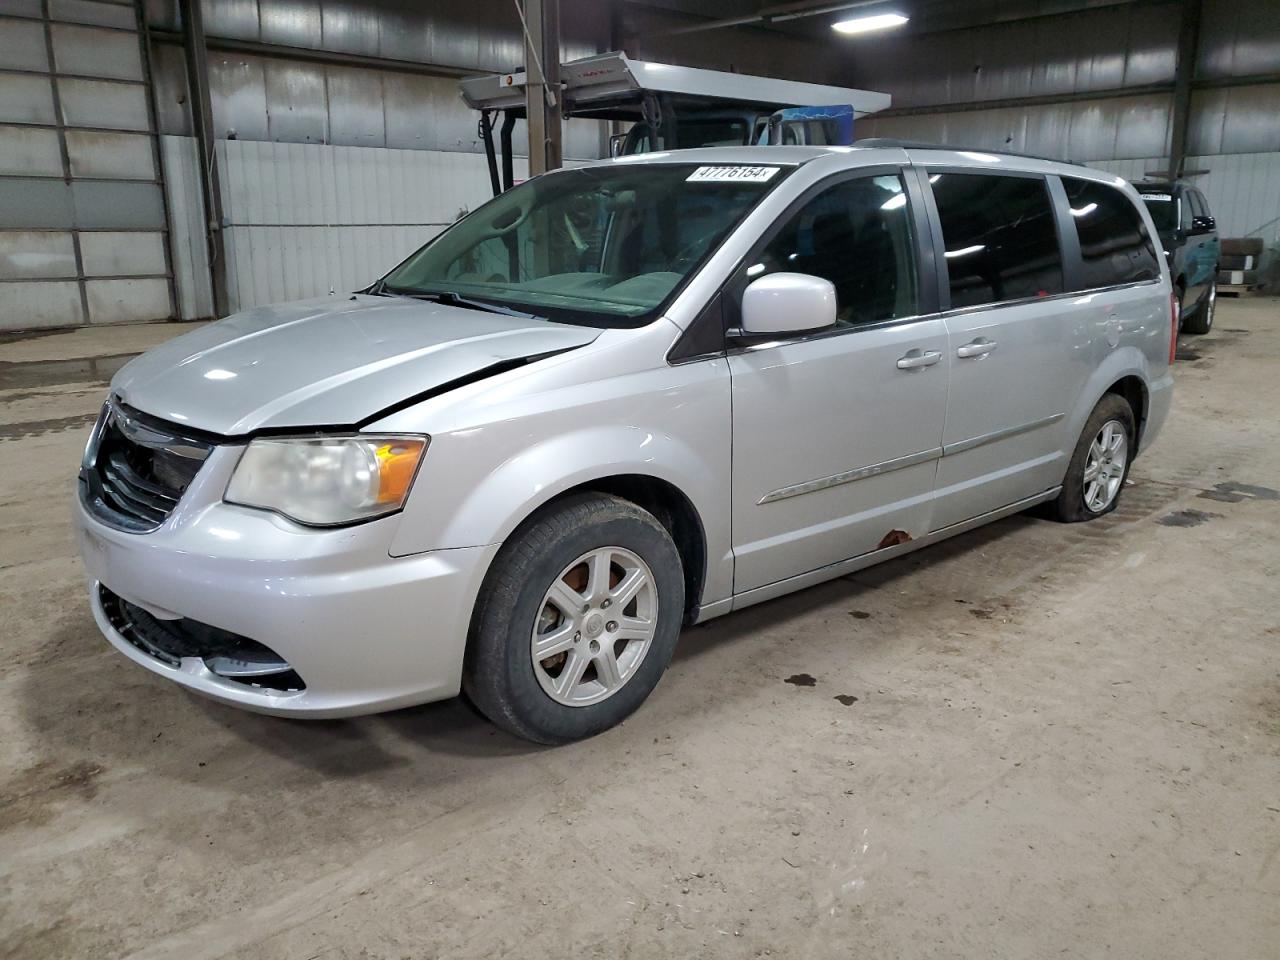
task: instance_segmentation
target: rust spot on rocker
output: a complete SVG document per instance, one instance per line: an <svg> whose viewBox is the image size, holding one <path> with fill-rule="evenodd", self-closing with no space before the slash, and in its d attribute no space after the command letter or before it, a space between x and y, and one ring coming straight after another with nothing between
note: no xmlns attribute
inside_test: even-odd
<svg viewBox="0 0 1280 960"><path fill-rule="evenodd" d="M908 532L901 530L895 529L888 532L882 539L878 545L877 549L882 549L893 546L910 542L913 538Z"/></svg>

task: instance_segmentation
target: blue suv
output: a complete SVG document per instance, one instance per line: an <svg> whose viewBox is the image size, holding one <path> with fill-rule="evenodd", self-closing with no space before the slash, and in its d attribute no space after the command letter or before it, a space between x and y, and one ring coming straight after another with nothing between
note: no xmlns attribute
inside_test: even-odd
<svg viewBox="0 0 1280 960"><path fill-rule="evenodd" d="M1133 184L1150 212L1168 261L1172 280L1180 305L1180 329L1193 334L1207 334L1212 326L1216 300L1216 278L1220 256L1220 245L1215 220L1202 193L1184 181L1145 180Z"/></svg>

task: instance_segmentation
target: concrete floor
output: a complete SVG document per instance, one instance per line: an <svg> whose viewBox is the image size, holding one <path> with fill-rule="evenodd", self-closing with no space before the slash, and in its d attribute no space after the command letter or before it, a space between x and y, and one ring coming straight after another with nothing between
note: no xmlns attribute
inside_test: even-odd
<svg viewBox="0 0 1280 960"><path fill-rule="evenodd" d="M1139 461L1119 512L1095 524L1064 526L1019 516L907 558L687 631L671 670L646 707L622 727L578 746L541 750L497 732L459 701L353 721L302 723L253 716L196 699L112 653L91 622L65 517L84 433L119 357L175 334L176 326L97 329L0 343L0 930L0 957L113 958L749 957L1280 958L1280 424L1280 300L1222 301L1214 335L1185 339L1174 413L1161 441Z"/></svg>

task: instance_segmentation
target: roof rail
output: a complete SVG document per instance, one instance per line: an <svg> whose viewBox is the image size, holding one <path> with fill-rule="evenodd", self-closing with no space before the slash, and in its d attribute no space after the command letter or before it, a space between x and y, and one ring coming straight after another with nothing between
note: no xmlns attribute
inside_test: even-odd
<svg viewBox="0 0 1280 960"><path fill-rule="evenodd" d="M888 138L864 138L854 142L854 146L870 148L888 148L921 149L978 152L1060 163L1073 163L1069 158L1052 157L1009 150L935 143Z"/></svg>

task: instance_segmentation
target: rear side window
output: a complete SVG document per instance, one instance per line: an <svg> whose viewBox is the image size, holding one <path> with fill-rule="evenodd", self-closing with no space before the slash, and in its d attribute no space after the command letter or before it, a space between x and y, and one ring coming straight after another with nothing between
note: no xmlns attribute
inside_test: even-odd
<svg viewBox="0 0 1280 960"><path fill-rule="evenodd" d="M1062 259L1047 185L1043 179L979 174L942 173L930 176L942 229L952 308L962 307L1048 296L1064 291Z"/></svg>
<svg viewBox="0 0 1280 960"><path fill-rule="evenodd" d="M1063 182L1081 251L1082 267L1077 289L1089 289L1155 279L1159 277L1159 268L1154 247L1136 207L1124 193L1106 184L1064 177Z"/></svg>

